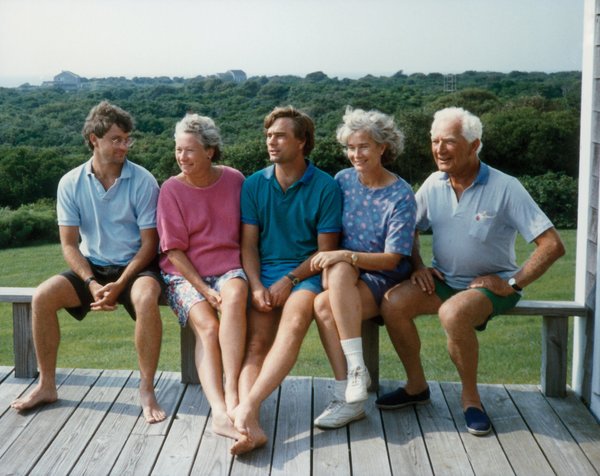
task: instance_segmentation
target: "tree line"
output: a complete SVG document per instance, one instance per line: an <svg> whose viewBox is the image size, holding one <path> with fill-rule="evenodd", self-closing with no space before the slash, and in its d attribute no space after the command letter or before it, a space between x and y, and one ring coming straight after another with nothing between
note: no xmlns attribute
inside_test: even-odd
<svg viewBox="0 0 600 476"><path fill-rule="evenodd" d="M455 76L456 90L445 90L445 76L437 73L407 75L400 71L389 77L366 76L357 80L331 78L321 72L312 73L303 78L294 76L252 77L240 83L214 78L106 78L90 89L67 92L57 88L0 88L0 225L20 207L33 210L30 204L55 199L57 181L68 170L90 157L80 132L88 110L101 100L107 99L132 113L136 121L136 143L128 157L152 172L160 183L178 171L173 152L174 125L188 111L212 117L220 127L224 142L223 161L248 175L265 165L267 156L262 129L262 119L274 106L291 104L307 112L316 122L316 145L310 159L332 175L349 165L341 147L335 140L335 131L347 105L365 109L376 109L394 116L406 135L405 151L390 168L416 187L435 169L430 150L429 129L434 111L447 106L461 106L480 116L484 125L482 161L521 178L558 226L575 227L578 162L581 72L539 73L510 72L506 73L468 71ZM556 204L556 196L565 195L570 205ZM51 202L43 202L36 208L51 207Z"/></svg>

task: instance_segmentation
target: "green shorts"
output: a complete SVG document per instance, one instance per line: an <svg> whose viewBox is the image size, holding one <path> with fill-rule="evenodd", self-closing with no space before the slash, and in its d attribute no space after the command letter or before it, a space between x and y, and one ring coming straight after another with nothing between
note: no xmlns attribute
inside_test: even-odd
<svg viewBox="0 0 600 476"><path fill-rule="evenodd" d="M487 324L491 318L497 315L500 315L513 308L521 298L521 294L516 292L510 295L505 297L497 295L486 288L472 288L484 294L492 302L493 310L484 323L475 327L476 330L481 331L485 330ZM434 277L435 285L435 294L443 301L445 301L456 294L465 290L461 289L454 289L438 278Z"/></svg>

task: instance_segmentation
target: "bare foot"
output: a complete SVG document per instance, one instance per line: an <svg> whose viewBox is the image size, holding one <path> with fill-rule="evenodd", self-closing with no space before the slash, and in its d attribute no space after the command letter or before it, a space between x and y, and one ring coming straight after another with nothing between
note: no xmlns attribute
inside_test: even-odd
<svg viewBox="0 0 600 476"><path fill-rule="evenodd" d="M213 411L212 414L212 431L217 434L230 438L235 439L240 439L242 436L235 428L232 420L224 410L222 413L217 413Z"/></svg>
<svg viewBox="0 0 600 476"><path fill-rule="evenodd" d="M153 390L142 390L140 387L140 396L141 404L143 411L144 417L147 423L156 423L162 421L166 419L166 413L158 404Z"/></svg>
<svg viewBox="0 0 600 476"><path fill-rule="evenodd" d="M40 405L55 402L58 398L56 387L53 385L47 388L38 384L29 394L13 401L10 406L18 411L24 411Z"/></svg>
<svg viewBox="0 0 600 476"><path fill-rule="evenodd" d="M247 406L241 404L234 410L234 427L242 436L230 449L231 454L238 455L245 453L265 445L268 440L267 436L260 426L258 418L258 412Z"/></svg>
<svg viewBox="0 0 600 476"><path fill-rule="evenodd" d="M251 451L260 447L264 446L268 440L261 428L260 430L260 435L256 435L256 440L248 436L243 436L235 442L230 449L230 453L233 455L240 455Z"/></svg>

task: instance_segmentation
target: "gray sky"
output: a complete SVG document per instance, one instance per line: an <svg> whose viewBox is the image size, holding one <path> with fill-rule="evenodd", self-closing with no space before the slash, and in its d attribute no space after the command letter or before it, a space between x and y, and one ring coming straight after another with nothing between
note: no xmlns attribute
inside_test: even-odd
<svg viewBox="0 0 600 476"><path fill-rule="evenodd" d="M509 72L515 70L548 72L581 69L583 0L0 0L0 86L16 86L26 81L37 85L66 69L87 78L114 76L192 76L213 74L231 69L243 69L249 76L291 74L301 76L321 70L331 77L360 77L366 74L389 75L401 70L408 74L418 72L460 73L468 70Z"/></svg>

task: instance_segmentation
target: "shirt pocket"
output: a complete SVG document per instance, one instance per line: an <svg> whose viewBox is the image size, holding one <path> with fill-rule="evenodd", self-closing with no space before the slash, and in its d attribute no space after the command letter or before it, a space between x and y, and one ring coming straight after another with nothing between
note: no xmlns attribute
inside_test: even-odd
<svg viewBox="0 0 600 476"><path fill-rule="evenodd" d="M493 229L493 225L496 218L496 210L491 211L480 211L476 213L470 221L468 232L469 237L476 239L481 242L485 242Z"/></svg>

